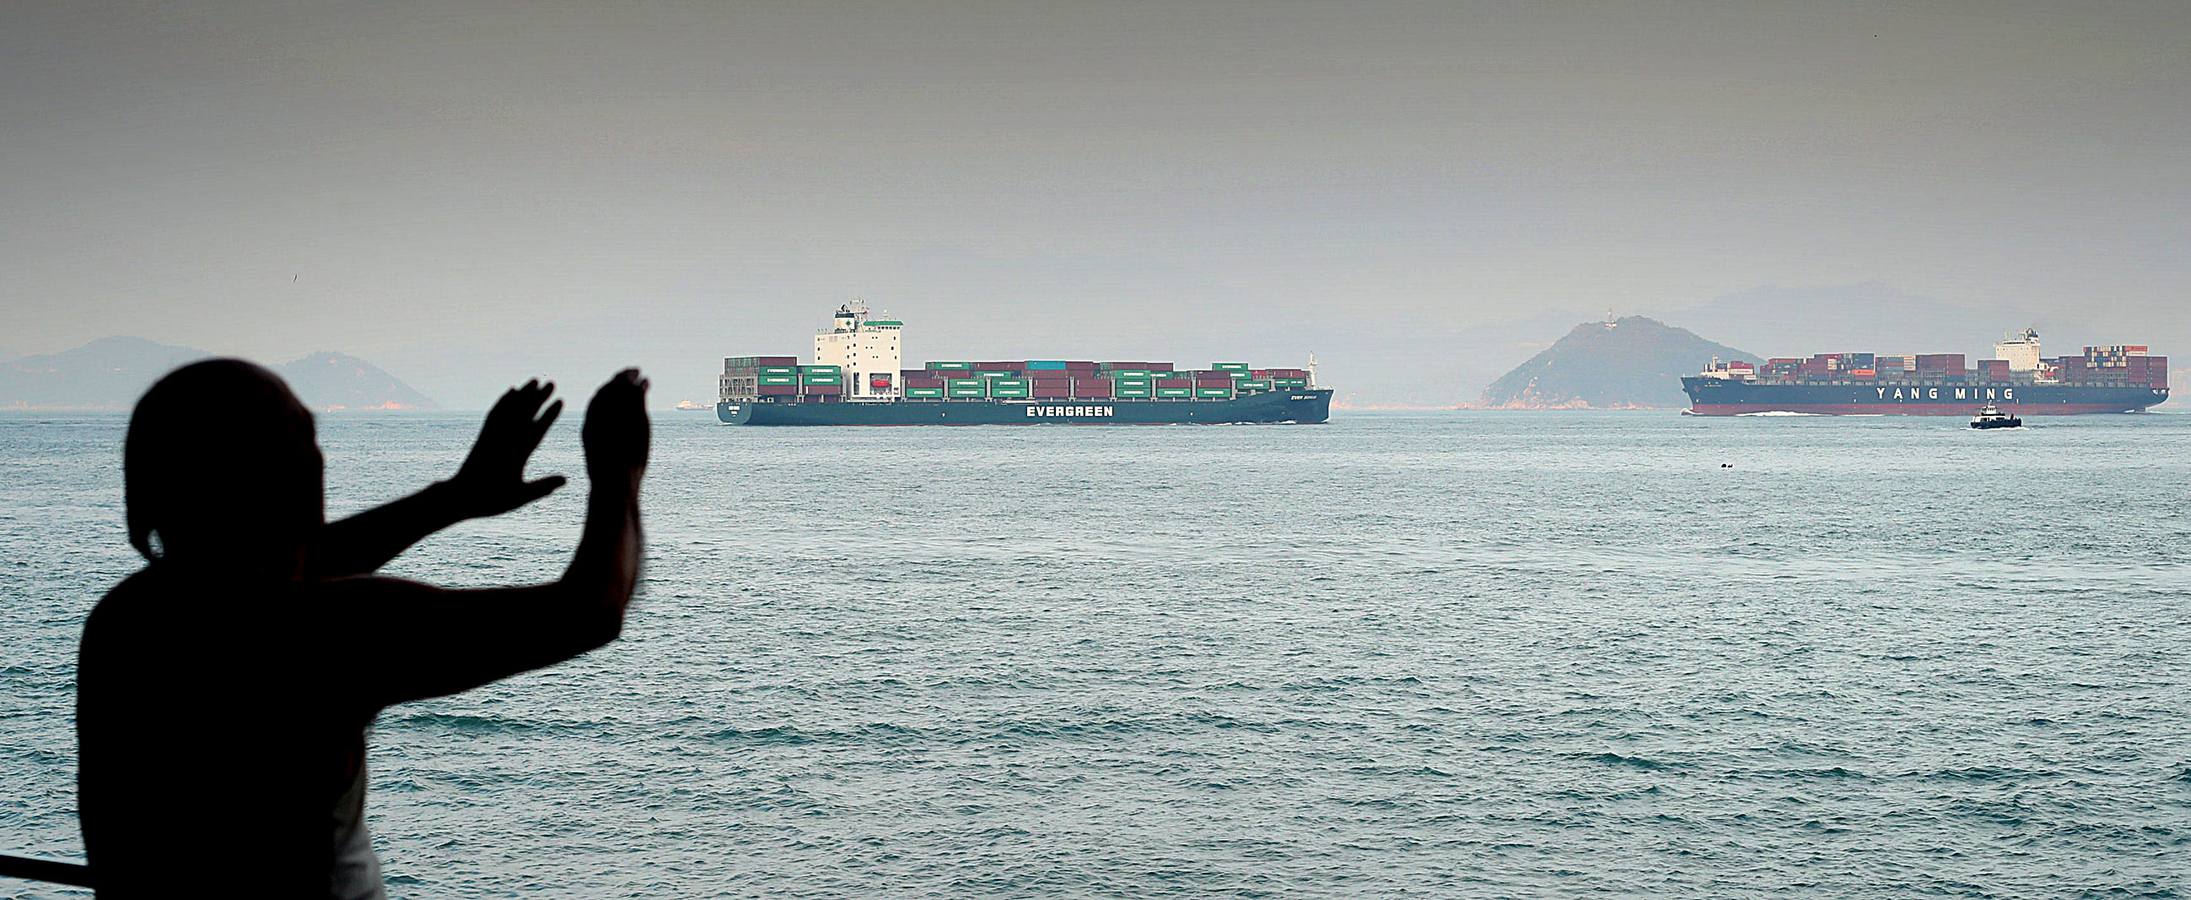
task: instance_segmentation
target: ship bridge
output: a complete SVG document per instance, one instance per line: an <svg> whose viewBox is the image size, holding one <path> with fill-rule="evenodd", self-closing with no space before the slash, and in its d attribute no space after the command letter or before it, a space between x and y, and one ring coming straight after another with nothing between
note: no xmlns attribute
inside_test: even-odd
<svg viewBox="0 0 2191 900"><path fill-rule="evenodd" d="M902 360L901 321L887 318L869 318L869 308L861 301L841 305L833 317L831 328L816 334L814 359L817 365L836 365L844 372L845 400L891 400L900 397L902 386L899 382Z"/></svg>

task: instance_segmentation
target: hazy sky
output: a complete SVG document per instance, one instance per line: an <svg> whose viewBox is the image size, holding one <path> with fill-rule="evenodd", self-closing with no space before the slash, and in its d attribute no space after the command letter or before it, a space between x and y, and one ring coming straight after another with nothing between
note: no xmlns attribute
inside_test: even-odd
<svg viewBox="0 0 2191 900"><path fill-rule="evenodd" d="M450 406L481 406L496 386L536 372L589 383L625 361L651 368L660 400L710 399L721 355L811 351L810 332L840 300L859 295L905 319L913 358L1061 356L1295 361L1314 350L1359 401L1468 400L1482 384L1424 384L1413 372L1472 378L1501 323L1567 322L1613 311L1676 311L1749 290L1862 284L1977 310L1972 344L2028 321L2191 340L2191 3L1284 4L1258 3L498 4L0 5L0 352L36 354L119 333L278 361L327 348L366 356Z"/></svg>

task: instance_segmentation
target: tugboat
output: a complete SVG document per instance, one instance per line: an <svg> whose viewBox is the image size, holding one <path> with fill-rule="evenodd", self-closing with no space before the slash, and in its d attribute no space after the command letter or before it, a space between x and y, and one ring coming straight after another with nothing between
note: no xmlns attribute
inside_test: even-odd
<svg viewBox="0 0 2191 900"><path fill-rule="evenodd" d="M1986 429L2021 428L2023 424L2021 418L2014 415L2002 412L1997 404L1987 404L1978 411L1969 424L1971 429Z"/></svg>

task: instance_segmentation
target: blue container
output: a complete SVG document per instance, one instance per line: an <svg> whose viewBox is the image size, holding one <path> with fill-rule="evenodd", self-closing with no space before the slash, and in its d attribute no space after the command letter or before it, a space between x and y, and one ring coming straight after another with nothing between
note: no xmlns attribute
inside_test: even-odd
<svg viewBox="0 0 2191 900"><path fill-rule="evenodd" d="M1030 371L1061 371L1067 368L1066 362L1062 360L1031 360L1026 363L1025 368Z"/></svg>

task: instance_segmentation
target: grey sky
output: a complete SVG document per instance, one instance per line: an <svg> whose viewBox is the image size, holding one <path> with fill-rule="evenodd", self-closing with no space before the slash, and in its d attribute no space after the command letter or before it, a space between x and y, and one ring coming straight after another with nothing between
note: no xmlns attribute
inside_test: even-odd
<svg viewBox="0 0 2191 900"><path fill-rule="evenodd" d="M1973 311L1971 346L2028 321L2081 336L2145 339L2190 358L2191 4L1248 4L382 5L176 7L0 4L0 352L46 352L117 332L274 360L334 348L370 358L451 406L480 406L497 386L536 372L589 383L624 361L654 370L660 400L709 399L721 355L811 351L808 335L834 304L855 294L906 319L913 358L1068 356L1295 361L1313 349L1360 402L1453 402L1474 397L1480 363L1534 324L1642 310L1680 321L1679 310L1758 288L1869 284ZM1794 333L1768 353L1815 350Z"/></svg>

